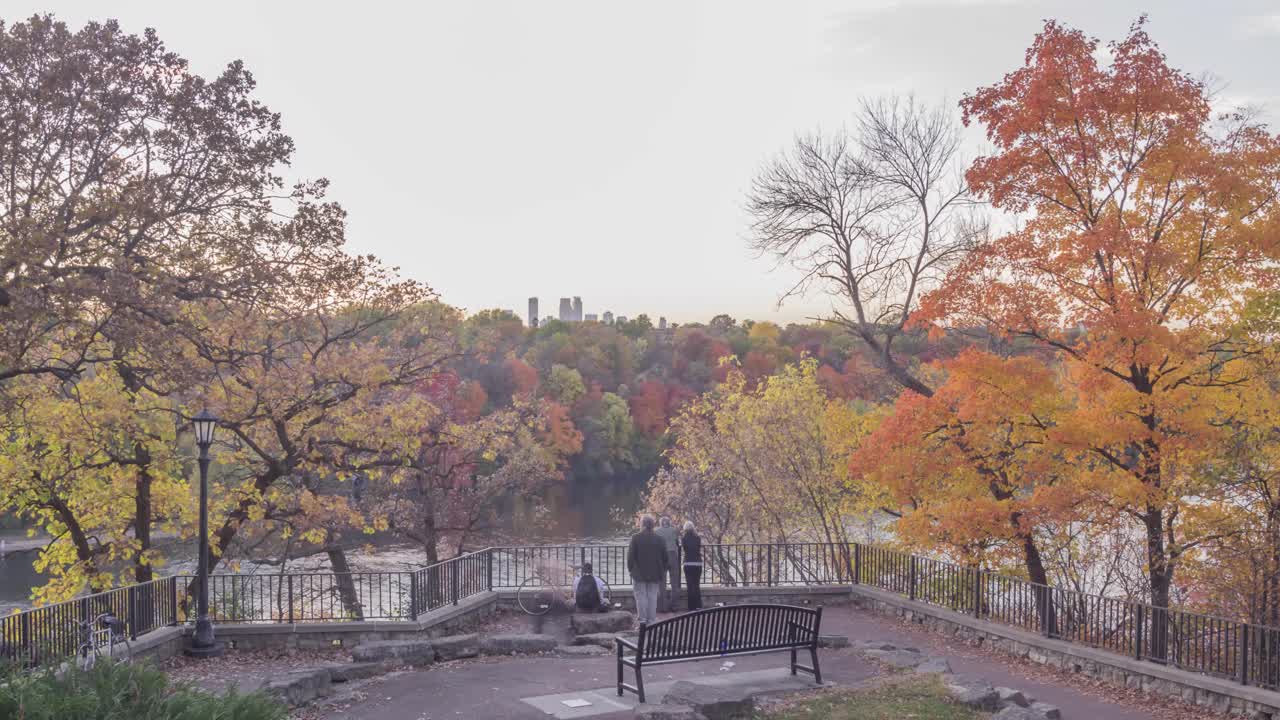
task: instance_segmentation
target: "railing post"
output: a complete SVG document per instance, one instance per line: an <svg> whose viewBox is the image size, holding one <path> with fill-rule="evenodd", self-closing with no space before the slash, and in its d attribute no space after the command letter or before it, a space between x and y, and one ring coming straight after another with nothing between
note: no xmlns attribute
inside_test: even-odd
<svg viewBox="0 0 1280 720"><path fill-rule="evenodd" d="M288 612L287 616L289 624L295 624L295 618L294 579L294 574L286 574L287 582L287 598Z"/></svg>
<svg viewBox="0 0 1280 720"><path fill-rule="evenodd" d="M1134 647L1135 659L1141 660L1143 655L1143 646L1145 630L1145 605L1138 603L1135 624L1135 642Z"/></svg>
<svg viewBox="0 0 1280 720"><path fill-rule="evenodd" d="M136 640L138 620L137 613L137 584L132 584L127 587L126 592L126 614L130 640Z"/></svg>
<svg viewBox="0 0 1280 720"><path fill-rule="evenodd" d="M178 576L169 576L169 595L171 618L171 626L178 626L178 601L177 588Z"/></svg>
<svg viewBox="0 0 1280 720"><path fill-rule="evenodd" d="M488 591L492 592L494 587L493 562L493 556L494 552L493 548L488 548L486 551L487 577L487 587Z"/></svg>
<svg viewBox="0 0 1280 720"><path fill-rule="evenodd" d="M412 570L409 574L410 584L409 582L410 596L410 610L409 615L411 620L416 621L418 613L419 602L418 601L418 592L417 572Z"/></svg>
<svg viewBox="0 0 1280 720"><path fill-rule="evenodd" d="M862 547L861 543L854 543L854 563L853 584L861 584Z"/></svg>
<svg viewBox="0 0 1280 720"><path fill-rule="evenodd" d="M1249 662L1250 648L1249 625L1246 623L1242 623L1240 637L1240 650L1239 673L1238 681L1241 685L1249 685Z"/></svg>
<svg viewBox="0 0 1280 720"><path fill-rule="evenodd" d="M451 564L452 593L452 602L455 606L459 604L460 596L460 562L455 559ZM584 556L585 554L585 546L584 548Z"/></svg>
<svg viewBox="0 0 1280 720"><path fill-rule="evenodd" d="M35 665L38 661L33 645L33 640L31 630L31 611L21 613L20 628L20 644L25 655L23 661Z"/></svg>
<svg viewBox="0 0 1280 720"><path fill-rule="evenodd" d="M767 585L772 587L774 583L773 576L773 546L771 543L766 545L767 549Z"/></svg>
<svg viewBox="0 0 1280 720"><path fill-rule="evenodd" d="M973 614L975 618L981 617L982 595L982 574L980 568L973 568L972 571L974 587L973 596Z"/></svg>
<svg viewBox="0 0 1280 720"><path fill-rule="evenodd" d="M913 554L909 556L910 560L909 565L909 599L913 601L916 599L917 585L917 557Z"/></svg>

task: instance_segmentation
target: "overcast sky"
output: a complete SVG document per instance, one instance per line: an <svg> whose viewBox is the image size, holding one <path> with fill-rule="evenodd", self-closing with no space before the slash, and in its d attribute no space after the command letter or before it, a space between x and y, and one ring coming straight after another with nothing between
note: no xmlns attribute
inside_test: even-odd
<svg viewBox="0 0 1280 720"><path fill-rule="evenodd" d="M350 244L355 251L374 253L440 292L444 300L471 311L500 306L523 314L527 296L540 295L543 315L554 314L559 296L582 295L586 311L704 321L715 313L785 322L825 311L830 301L820 296L775 307L791 276L747 251L743 193L756 169L800 132L841 126L863 96L894 92L949 102L1017 67L1044 18L1058 18L1106 41L1120 37L1140 12L1150 13L1150 32L1176 67L1217 77L1226 101L1263 105L1272 121L1280 115L1280 0L849 0L845 2L551 2L540 0L505 2L203 2L84 0L3 0L0 13L7 21L50 10L73 25L114 16L135 33L150 25L202 74L214 74L230 59L243 59L259 81L259 97L279 113L298 146L294 169L299 177L328 176L332 195L350 211Z"/></svg>

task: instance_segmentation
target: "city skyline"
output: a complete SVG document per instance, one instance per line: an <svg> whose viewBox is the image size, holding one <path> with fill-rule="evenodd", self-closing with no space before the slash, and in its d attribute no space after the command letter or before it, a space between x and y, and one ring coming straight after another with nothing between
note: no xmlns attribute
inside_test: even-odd
<svg viewBox="0 0 1280 720"><path fill-rule="evenodd" d="M287 180L329 177L329 197L347 209L351 250L374 254L438 291L441 300L471 313L492 308L519 309L529 294L555 300L564 287L618 313L664 315L674 322L702 321L720 312L783 324L830 312L830 298L818 293L774 307L799 276L749 252L744 196L760 166L800 134L847 125L863 98L911 89L922 101L955 103L963 94L997 81L1017 62L1045 18L1055 18L1105 42L1119 37L1143 11L1172 64L1196 76L1211 74L1222 106L1259 105L1274 122L1278 94L1271 69L1280 65L1280 11L1268 0L1230 0L1207 6L1195 0L1091 2L1059 0L825 0L780 4L758 2L654 3L637 9L606 4L488 2L399 6L357 13L338 3L312 3L303 14L290 5L235 0L203 6L145 0L61 0L56 3L10 0L5 17L15 19L51 10L71 24L117 17L128 33L151 27L201 75L216 76L231 60L242 59L298 147ZM973 132L966 156L978 154L980 138Z"/></svg>

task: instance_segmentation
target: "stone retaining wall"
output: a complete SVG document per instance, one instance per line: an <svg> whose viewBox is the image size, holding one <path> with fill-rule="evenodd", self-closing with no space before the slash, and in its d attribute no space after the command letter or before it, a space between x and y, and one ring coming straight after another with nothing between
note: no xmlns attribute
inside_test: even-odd
<svg viewBox="0 0 1280 720"><path fill-rule="evenodd" d="M1201 675L1045 637L1018 629L981 620L956 612L913 601L890 592L862 585L854 585L851 590L853 603L861 608L905 619L970 644L985 645L1004 653L1111 683L1162 696L1174 698L1221 713L1247 717L1253 720L1280 720L1280 693L1242 685L1223 679Z"/></svg>
<svg viewBox="0 0 1280 720"><path fill-rule="evenodd" d="M407 639L412 636L440 637L465 632L480 624L496 610L498 599L497 593L485 592L461 601L457 606L448 606L420 616L417 621L374 621L283 624L249 623L221 624L215 627L217 639L238 650L287 647L302 649L317 649L338 646L352 646L369 641Z"/></svg>

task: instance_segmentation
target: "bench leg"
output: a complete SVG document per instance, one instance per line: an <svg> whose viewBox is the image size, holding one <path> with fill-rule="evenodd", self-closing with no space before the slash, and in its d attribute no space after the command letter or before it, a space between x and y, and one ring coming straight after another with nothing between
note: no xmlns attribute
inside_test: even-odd
<svg viewBox="0 0 1280 720"><path fill-rule="evenodd" d="M637 665L635 668L637 694L640 703L645 703L645 693L641 667L637 660Z"/></svg>
<svg viewBox="0 0 1280 720"><path fill-rule="evenodd" d="M624 694L624 675L623 652L623 647L618 643L617 648L617 695L621 698Z"/></svg>
<svg viewBox="0 0 1280 720"><path fill-rule="evenodd" d="M797 675L797 651L794 647L790 649L790 672L793 676Z"/></svg>
<svg viewBox="0 0 1280 720"><path fill-rule="evenodd" d="M817 684L821 685L822 681L817 649L815 646L814 648L810 648L810 651L812 662L813 673Z"/></svg>

